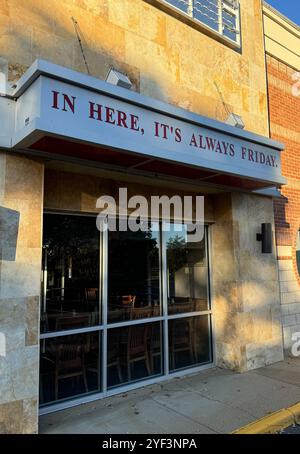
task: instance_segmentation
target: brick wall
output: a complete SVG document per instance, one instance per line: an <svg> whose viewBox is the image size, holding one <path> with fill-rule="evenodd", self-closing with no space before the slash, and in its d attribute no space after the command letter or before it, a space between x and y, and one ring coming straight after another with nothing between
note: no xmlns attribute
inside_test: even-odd
<svg viewBox="0 0 300 454"><path fill-rule="evenodd" d="M300 227L300 98L292 95L292 89L293 83L292 76L296 71L273 57L267 56L267 66L269 91L270 124L272 138L283 142L286 148L282 155L283 174L288 180L288 184L281 189L282 197L274 202L276 230L276 240L278 247L278 257L280 280L283 324L285 349L289 351L292 343L292 335L296 332L300 332L300 277L297 269L296 258L296 247L297 233Z"/></svg>

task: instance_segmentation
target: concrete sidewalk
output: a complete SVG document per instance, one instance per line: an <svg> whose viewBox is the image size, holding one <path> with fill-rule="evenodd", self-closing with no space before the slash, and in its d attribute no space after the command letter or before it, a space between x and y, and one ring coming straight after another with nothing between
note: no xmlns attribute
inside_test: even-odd
<svg viewBox="0 0 300 454"><path fill-rule="evenodd" d="M76 433L83 434L148 434L198 434L229 433L241 427L280 409L294 404L300 401L300 359L289 359L283 362L241 375L229 371L218 369L211 369L193 376L177 379L98 401L41 417L40 422L40 433L49 434L72 434Z"/></svg>

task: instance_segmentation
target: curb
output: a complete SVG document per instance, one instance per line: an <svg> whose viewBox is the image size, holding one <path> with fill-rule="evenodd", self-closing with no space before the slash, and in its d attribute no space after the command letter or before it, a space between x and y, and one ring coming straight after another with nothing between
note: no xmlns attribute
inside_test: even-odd
<svg viewBox="0 0 300 454"><path fill-rule="evenodd" d="M300 424L300 402L290 407L285 408L272 414L260 419L241 428L231 433L234 434L240 435L247 434L270 434L278 432L294 424Z"/></svg>

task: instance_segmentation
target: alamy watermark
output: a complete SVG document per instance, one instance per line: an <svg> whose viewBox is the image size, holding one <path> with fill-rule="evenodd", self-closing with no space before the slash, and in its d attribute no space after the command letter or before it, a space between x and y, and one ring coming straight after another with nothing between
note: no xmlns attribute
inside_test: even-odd
<svg viewBox="0 0 300 454"><path fill-rule="evenodd" d="M5 357L6 355L6 337L4 333L0 332L0 357Z"/></svg>
<svg viewBox="0 0 300 454"><path fill-rule="evenodd" d="M293 342L291 350L292 355L295 357L299 357L300 355L300 332L295 332L292 336L292 340Z"/></svg>
<svg viewBox="0 0 300 454"><path fill-rule="evenodd" d="M153 231L159 228L159 221L164 220L162 227L163 231L170 231L172 222L174 222L174 230L182 231L181 224L185 224L186 238L188 242L201 242L204 236L204 197L196 195L194 196L184 196L174 195L170 197L166 195L145 197L141 195L134 195L128 198L128 191L126 187L120 187L118 193L118 198L108 195L103 195L97 200L96 207L100 211L97 217L97 226L100 231L148 231L150 223Z"/></svg>
<svg viewBox="0 0 300 454"><path fill-rule="evenodd" d="M292 87L292 95L296 97L300 97L300 72L297 72L292 75L292 80L295 82Z"/></svg>

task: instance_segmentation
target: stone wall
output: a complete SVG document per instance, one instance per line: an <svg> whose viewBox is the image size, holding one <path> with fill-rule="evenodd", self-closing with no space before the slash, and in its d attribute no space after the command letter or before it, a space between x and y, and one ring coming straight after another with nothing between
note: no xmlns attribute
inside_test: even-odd
<svg viewBox="0 0 300 454"><path fill-rule="evenodd" d="M39 309L40 287L42 219L43 195L43 164L23 157L11 155L0 151L0 332L4 334L5 346L4 356L0 356L0 433L32 433L37 431L38 413L39 351Z"/></svg>
<svg viewBox="0 0 300 454"><path fill-rule="evenodd" d="M241 7L242 51L236 51L193 28L176 18L143 0L51 0L51 9L48 0L0 0L0 41L1 57L8 60L10 81L16 80L36 58L43 58L53 62L82 72L86 70L71 18L77 19L90 74L104 80L111 65L127 73L134 83L133 89L144 94L210 117L225 120L228 115L217 92L214 81L216 81L229 108L242 116L248 130L268 136L268 124L265 67L261 5L261 0L240 0Z"/></svg>
<svg viewBox="0 0 300 454"><path fill-rule="evenodd" d="M272 200L264 197L235 193L215 196L214 207L215 223L212 227L212 290L215 316L216 354L217 364L221 367L228 368L243 372L258 368L279 361L283 360L281 315L280 310L280 298L276 258L275 235L273 242L273 254L261 254L261 243L256 241L256 234L261 231L261 223L272 222L274 232L274 220Z"/></svg>

